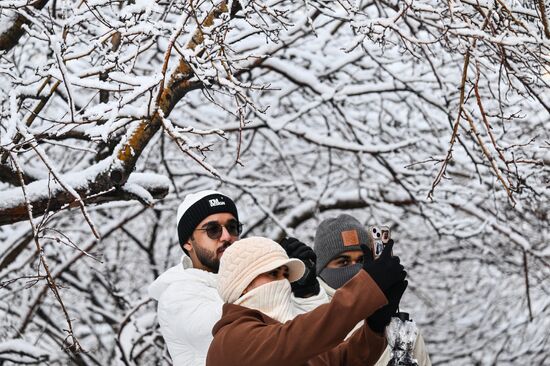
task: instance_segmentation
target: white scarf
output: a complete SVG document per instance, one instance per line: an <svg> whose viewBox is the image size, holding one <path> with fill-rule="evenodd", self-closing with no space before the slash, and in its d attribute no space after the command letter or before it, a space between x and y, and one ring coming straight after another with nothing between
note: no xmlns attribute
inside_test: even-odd
<svg viewBox="0 0 550 366"><path fill-rule="evenodd" d="M298 312L291 299L291 286L289 280L285 279L267 283L256 288L245 294L235 301L235 304L253 309L258 310L276 320L283 323L294 318Z"/></svg>

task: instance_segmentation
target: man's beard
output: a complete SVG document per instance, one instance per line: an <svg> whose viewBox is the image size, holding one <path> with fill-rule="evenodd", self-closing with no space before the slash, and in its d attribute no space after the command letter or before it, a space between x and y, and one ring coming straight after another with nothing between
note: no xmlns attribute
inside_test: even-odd
<svg viewBox="0 0 550 366"><path fill-rule="evenodd" d="M220 264L220 261L218 257L218 253L223 247L223 249L227 248L230 244L229 242L224 242L223 246L218 249L218 250L214 252L204 248L199 245L196 241L192 241L193 247L198 260L199 260L202 265L214 273L218 273Z"/></svg>

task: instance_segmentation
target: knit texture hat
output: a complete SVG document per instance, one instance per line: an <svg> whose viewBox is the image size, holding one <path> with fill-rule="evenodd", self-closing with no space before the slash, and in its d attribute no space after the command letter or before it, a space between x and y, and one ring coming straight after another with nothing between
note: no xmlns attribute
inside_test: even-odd
<svg viewBox="0 0 550 366"><path fill-rule="evenodd" d="M346 214L342 214L335 218L329 218L321 222L316 232L314 243L314 249L317 256L317 264L316 269L318 275L332 259L343 252L354 250L361 250L360 244L368 245L368 234L366 229L358 220L351 216Z"/></svg>
<svg viewBox="0 0 550 366"><path fill-rule="evenodd" d="M230 213L238 220L238 214L237 209L233 201L228 197L216 191L210 190L205 190L199 192L187 195L179 206L177 212L177 227L179 242L181 246L187 242L192 233L203 219L215 213Z"/></svg>
<svg viewBox="0 0 550 366"><path fill-rule="evenodd" d="M223 301L227 303L233 303L240 298L243 292L254 279L259 275L270 271L284 265L288 266L289 272L289 281L293 282L299 279L303 276L305 269L303 262L298 259L290 259L283 248L277 243L270 239L261 237L250 237L235 242L225 250L220 262L220 267L218 273L218 281L217 286L218 292Z"/></svg>

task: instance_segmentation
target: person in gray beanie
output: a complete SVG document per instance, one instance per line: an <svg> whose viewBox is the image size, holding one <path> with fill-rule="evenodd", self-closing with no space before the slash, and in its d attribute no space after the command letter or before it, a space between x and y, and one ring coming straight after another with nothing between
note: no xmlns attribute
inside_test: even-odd
<svg viewBox="0 0 550 366"><path fill-rule="evenodd" d="M319 226L316 233L314 244L314 250L317 256L317 275L327 284L334 289L340 288L358 272L362 266L364 253L359 245L368 245L368 236L367 232L361 223L351 216L346 214L343 214L335 218L330 218L323 221Z"/></svg>
<svg viewBox="0 0 550 366"><path fill-rule="evenodd" d="M365 256L368 256L367 261L373 260L372 253L367 249L369 241L367 229L355 218L346 214L342 214L337 217L329 218L322 221L316 232L314 243L314 250L317 257L317 265L316 270L321 288L325 290L330 299L335 292L355 276L361 269L365 260ZM419 331L416 339L413 354L419 366L431 366L431 362L422 336ZM375 366L386 366L391 358L391 349L387 347L377 362ZM385 327L389 321L388 314L380 314L379 319L375 319L374 330L378 327Z"/></svg>

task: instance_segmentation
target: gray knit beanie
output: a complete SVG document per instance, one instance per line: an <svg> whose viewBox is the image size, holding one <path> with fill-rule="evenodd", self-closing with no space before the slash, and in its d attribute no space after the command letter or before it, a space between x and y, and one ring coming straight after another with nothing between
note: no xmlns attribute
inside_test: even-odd
<svg viewBox="0 0 550 366"><path fill-rule="evenodd" d="M366 229L358 220L351 216L346 214L342 214L335 218L330 218L322 221L317 230L314 241L314 249L317 256L317 264L316 269L318 275L333 258L343 252L354 250L361 250L360 244L368 245L368 234Z"/></svg>

